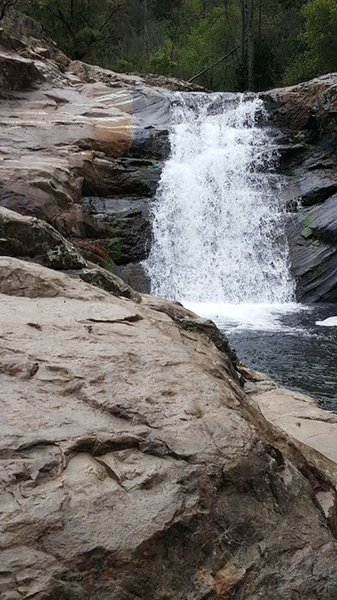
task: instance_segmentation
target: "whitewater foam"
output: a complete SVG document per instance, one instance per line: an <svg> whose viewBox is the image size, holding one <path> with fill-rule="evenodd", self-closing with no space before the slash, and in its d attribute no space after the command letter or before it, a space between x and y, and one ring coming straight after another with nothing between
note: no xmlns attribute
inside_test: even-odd
<svg viewBox="0 0 337 600"><path fill-rule="evenodd" d="M272 171L274 149L272 139L267 128L258 126L257 121L263 117L263 103L258 97L246 101L239 95L231 102L225 97L221 107L221 95L189 95L177 94L172 116L171 155L164 167L159 188L153 209L153 243L150 255L144 266L151 283L152 293L185 303L281 303L293 301L294 287L288 266L288 249L284 229L285 216L278 200L280 180ZM214 115L214 104L218 107Z"/></svg>

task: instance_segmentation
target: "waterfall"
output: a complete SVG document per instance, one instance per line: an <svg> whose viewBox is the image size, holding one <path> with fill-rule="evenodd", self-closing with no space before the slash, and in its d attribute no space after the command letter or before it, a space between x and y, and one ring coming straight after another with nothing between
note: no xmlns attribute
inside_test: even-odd
<svg viewBox="0 0 337 600"><path fill-rule="evenodd" d="M150 279L153 294L184 302L243 303L283 303L292 299L294 290L287 263L288 250L284 229L284 216L279 200L280 180L273 170L275 154L272 137L268 129L257 124L263 117L263 102L257 98L245 99L243 95L213 94L177 94L172 109L171 154L164 167L157 195L153 207L153 245L148 259L143 266Z"/></svg>

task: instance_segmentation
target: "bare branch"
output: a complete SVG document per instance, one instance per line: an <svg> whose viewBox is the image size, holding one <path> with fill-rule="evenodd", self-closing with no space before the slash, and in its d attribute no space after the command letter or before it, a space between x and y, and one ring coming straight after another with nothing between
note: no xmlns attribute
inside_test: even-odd
<svg viewBox="0 0 337 600"><path fill-rule="evenodd" d="M56 18L63 23L63 24L69 32L69 33L73 34L73 30L71 24L69 23L59 7L58 6L55 13L53 10L48 6L50 5L45 4L44 7L54 18Z"/></svg>
<svg viewBox="0 0 337 600"><path fill-rule="evenodd" d="M214 63L210 65L205 69L194 76L188 80L188 83L190 83L194 81L194 80L198 78L209 70L217 65L223 61L230 56L240 48L240 45L238 45L235 47L230 51Z"/></svg>
<svg viewBox="0 0 337 600"><path fill-rule="evenodd" d="M108 24L116 13L118 12L122 5L124 0L117 0L117 1L114 5L114 6L109 15L105 21L99 29L99 32L101 32Z"/></svg>

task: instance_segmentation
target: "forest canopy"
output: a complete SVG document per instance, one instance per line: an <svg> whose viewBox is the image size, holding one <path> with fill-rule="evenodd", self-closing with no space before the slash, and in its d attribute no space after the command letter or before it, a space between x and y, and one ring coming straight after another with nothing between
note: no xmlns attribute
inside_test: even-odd
<svg viewBox="0 0 337 600"><path fill-rule="evenodd" d="M29 15L41 23L47 35L53 39L63 51L71 57L118 71L161 74L189 80L197 75L195 82L209 89L233 91L249 89L260 90L284 84L293 84L337 69L337 0L0 0L0 18L2 9L6 10L6 3Z"/></svg>

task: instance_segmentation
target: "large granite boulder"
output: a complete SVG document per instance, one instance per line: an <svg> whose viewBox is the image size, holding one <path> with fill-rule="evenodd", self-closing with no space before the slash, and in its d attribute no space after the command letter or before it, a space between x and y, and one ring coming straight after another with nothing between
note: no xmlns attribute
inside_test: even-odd
<svg viewBox="0 0 337 600"><path fill-rule="evenodd" d="M325 515L326 499L334 493L332 478L308 456L272 422L269 427L254 398L246 396L241 384L252 379L236 362L225 340L212 324L174 304L144 296L141 304L120 298L42 266L10 258L0 258L1 327L0 367L2 415L1 424L1 598L11 600L34 597L40 600L134 600L271 599L333 600L337 593L337 542L333 535L332 514ZM269 385L267 397L281 395L277 388Z"/></svg>
<svg viewBox="0 0 337 600"><path fill-rule="evenodd" d="M330 73L308 81L292 86L274 89L260 94L270 112L270 118L272 123L281 128L292 131L296 134L301 133L307 130L311 134L320 130L320 125L322 125L321 132L324 132L324 126L328 115L335 112L337 73ZM317 127L314 121L318 119Z"/></svg>
<svg viewBox="0 0 337 600"><path fill-rule="evenodd" d="M42 77L39 71L36 67L33 61L20 56L12 56L5 52L0 50L0 97L6 95L9 90L19 90L32 88L36 82L40 81Z"/></svg>
<svg viewBox="0 0 337 600"><path fill-rule="evenodd" d="M15 257L33 259L50 268L67 270L68 269L80 269L86 266L86 262L73 245L66 240L57 230L47 223L34 217L23 216L15 212L0 206L0 255L11 256Z"/></svg>

